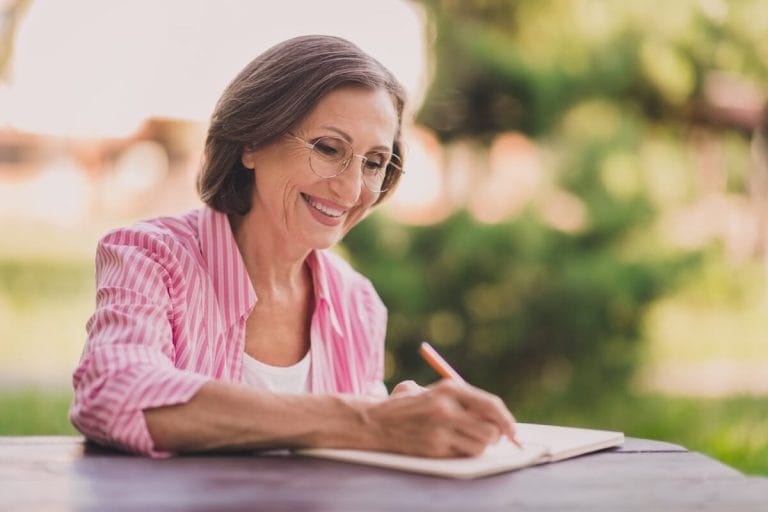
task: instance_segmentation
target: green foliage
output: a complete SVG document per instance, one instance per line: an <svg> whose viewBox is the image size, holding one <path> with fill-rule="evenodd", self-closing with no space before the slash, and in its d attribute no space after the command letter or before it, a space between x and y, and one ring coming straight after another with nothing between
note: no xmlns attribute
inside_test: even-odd
<svg viewBox="0 0 768 512"><path fill-rule="evenodd" d="M632 397L629 415L620 397L629 399L626 385L643 347L646 312L686 278L694 281L712 247L690 252L670 250L670 235L660 235L675 212L683 211L706 193L746 194L750 179L749 138L744 127L717 110L715 95L739 96L738 88L717 83L724 75L742 85L768 81L765 23L768 19L768 5L761 0L739 2L560 0L421 0L431 24L434 61L434 76L416 121L434 131L444 143L467 139L487 146L502 132L522 132L534 137L547 156L553 184L584 203L587 225L575 234L558 233L536 216L535 197L527 213L497 226L479 225L462 213L439 225L426 228L394 227L382 219L370 219L367 227L352 233L347 242L360 267L371 274L391 307L391 381L414 376L428 381L430 374L413 355L421 337L432 338L469 379L502 395L516 412L535 411L536 403L552 403L548 418L555 422L571 413L593 427L605 421L626 420L626 431L664 439L695 439L690 446L712 454L728 435L709 431L696 420L692 401ZM692 134L707 132L722 151L725 190L707 190L700 173L719 164L696 148ZM691 325L705 309L699 308L679 327L700 347L701 334ZM405 265L408 269L406 279L391 278ZM668 305L664 311L680 314L680 304ZM722 451L724 460L733 455L732 446ZM662 411L667 402L680 411ZM721 258L716 265L730 275ZM690 230L707 231L694 222ZM760 437L741 432L752 442ZM726 425L727 412L717 416Z"/></svg>
<svg viewBox="0 0 768 512"><path fill-rule="evenodd" d="M416 356L418 341L431 339L472 383L494 392L513 405L548 394L577 402L593 401L607 389L624 389L639 362L646 312L654 302L672 290L688 272L694 271L700 254L668 251L653 231L657 212L648 182L628 165L614 163L622 156L640 154L645 146L638 138L646 124L638 116L620 112L605 103L591 102L571 112L558 127L552 146L569 149L556 165L554 186L577 196L586 209L584 225L573 233L559 232L537 215L533 198L527 211L511 220L491 225L477 222L463 211L436 225L424 227L400 226L374 215L344 239L356 266L373 281L390 310L389 343L390 382L416 377L429 382L435 377ZM674 130L660 140L674 140Z"/></svg>
<svg viewBox="0 0 768 512"><path fill-rule="evenodd" d="M471 1L421 0L432 22L436 65L428 96L417 120L435 130L443 140L465 137L489 138L501 131L515 130L536 135L547 134L570 107L589 98L606 98L651 119L684 124L707 121L695 110L709 70L730 70L754 80L768 80L764 25L768 16L762 0L720 3L707 6L693 0L678 0L673 5L663 0L617 2L594 0L491 0Z"/></svg>
<svg viewBox="0 0 768 512"><path fill-rule="evenodd" d="M436 377L416 355L420 339L431 340L470 382L495 392L512 404L543 393L564 393L589 400L607 386L623 387L635 368L644 312L650 303L671 287L688 261L685 257L670 257L632 261L623 259L614 247L623 232L603 227L572 236L547 228L530 213L512 221L491 225L478 223L462 212L442 223L427 227L408 227L388 222L384 217L374 216L344 239L356 266L373 280L390 311L389 343L391 383L412 377L427 383Z"/></svg>

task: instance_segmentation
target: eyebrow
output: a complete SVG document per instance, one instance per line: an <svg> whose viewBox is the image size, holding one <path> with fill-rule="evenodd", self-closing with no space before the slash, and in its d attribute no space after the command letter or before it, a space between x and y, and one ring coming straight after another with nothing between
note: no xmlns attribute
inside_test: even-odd
<svg viewBox="0 0 768 512"><path fill-rule="evenodd" d="M336 127L324 125L319 128L330 130L334 132L340 136L350 144L353 142L353 138L349 134L342 130ZM391 153L393 152L393 149L388 146L384 145L378 145L369 149L367 152L370 152L376 150L382 150Z"/></svg>

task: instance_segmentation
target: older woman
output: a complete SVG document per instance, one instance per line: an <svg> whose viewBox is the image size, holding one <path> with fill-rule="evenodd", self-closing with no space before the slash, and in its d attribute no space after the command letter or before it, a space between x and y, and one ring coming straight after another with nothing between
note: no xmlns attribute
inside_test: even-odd
<svg viewBox="0 0 768 512"><path fill-rule="evenodd" d="M198 190L206 206L177 217L158 218L111 232L100 241L96 255L97 307L87 326L88 341L74 376L75 398L71 410L72 424L93 441L154 457L194 451L280 447L348 447L441 457L477 454L502 435L513 436L514 419L498 398L474 387L445 380L424 389L409 381L397 385L389 397L382 381L386 310L369 281L328 250L395 188L402 172L401 130L404 90L388 70L354 45L336 37L310 36L292 39L272 47L249 64L226 89L212 114Z"/></svg>

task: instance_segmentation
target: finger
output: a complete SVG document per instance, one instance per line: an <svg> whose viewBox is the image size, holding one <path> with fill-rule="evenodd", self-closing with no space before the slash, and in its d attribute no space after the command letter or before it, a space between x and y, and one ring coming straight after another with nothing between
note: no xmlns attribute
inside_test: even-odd
<svg viewBox="0 0 768 512"><path fill-rule="evenodd" d="M501 430L496 424L479 420L475 417L471 416L467 416L464 420L456 422L455 429L463 435L483 444L485 446L498 442L502 434Z"/></svg>
<svg viewBox="0 0 768 512"><path fill-rule="evenodd" d="M432 389L420 396L424 399L424 411L428 413L429 421L442 427L446 427L461 433L461 434L485 445L498 441L502 433L502 428L496 424L481 417L464 406L457 397L448 392Z"/></svg>
<svg viewBox="0 0 768 512"><path fill-rule="evenodd" d="M391 395L399 394L404 393L406 394L411 393L418 393L422 392L426 389L418 384L412 380L408 380L398 383L393 389Z"/></svg>
<svg viewBox="0 0 768 512"><path fill-rule="evenodd" d="M418 392L400 391L374 406L369 413L373 424L380 431L376 438L383 443L379 448L383 447L386 451L390 451L434 457L454 457L478 454L498 436L499 429L496 425L480 419L464 407L452 393L431 388L427 389L420 388ZM402 389L407 389L409 385L404 385Z"/></svg>
<svg viewBox="0 0 768 512"><path fill-rule="evenodd" d="M484 451L487 445L486 444L466 435L454 428L449 428L441 427L433 432L419 447L418 454L425 457L448 458L474 456L478 455Z"/></svg>
<svg viewBox="0 0 768 512"><path fill-rule="evenodd" d="M479 418L497 425L501 432L511 439L515 436L515 419L502 400L498 397L481 389L468 385L464 385L453 383L449 381L441 382L435 388L439 387L441 391L455 396L459 403L472 414Z"/></svg>
<svg viewBox="0 0 768 512"><path fill-rule="evenodd" d="M474 437L466 435L462 432L457 430L452 439L452 456L467 457L471 457L478 456L484 452L488 445L488 443L479 440Z"/></svg>

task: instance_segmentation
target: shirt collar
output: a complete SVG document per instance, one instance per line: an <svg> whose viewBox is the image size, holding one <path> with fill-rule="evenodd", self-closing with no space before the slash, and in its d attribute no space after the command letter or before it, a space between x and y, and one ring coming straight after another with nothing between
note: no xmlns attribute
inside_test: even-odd
<svg viewBox="0 0 768 512"><path fill-rule="evenodd" d="M316 300L325 304L327 309L331 325L339 336L343 335L335 308L335 306L339 301L334 301L329 282L328 268L329 264L327 257L320 251L315 250L311 252L307 260L310 269L312 274Z"/></svg>
<svg viewBox="0 0 768 512"><path fill-rule="evenodd" d="M231 326L245 315L249 314L256 302L257 298L235 240L227 215L205 206L202 210L198 228L202 253L213 282L219 306L227 326ZM320 251L312 251L306 259L313 277L313 284L316 302L326 305L331 325L339 336L343 336L335 305L339 301L334 301L329 282L328 268L330 264Z"/></svg>
<svg viewBox="0 0 768 512"><path fill-rule="evenodd" d="M227 215L206 206L202 209L198 224L198 229L201 251L209 273L212 279L220 311L223 319L227 326L231 326L245 315L249 314L257 299L233 234Z"/></svg>

